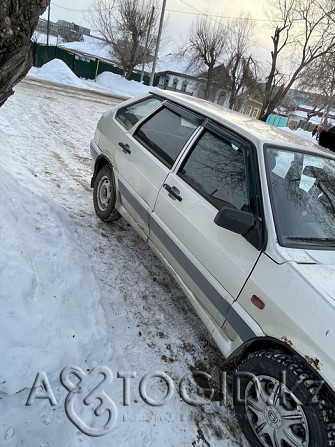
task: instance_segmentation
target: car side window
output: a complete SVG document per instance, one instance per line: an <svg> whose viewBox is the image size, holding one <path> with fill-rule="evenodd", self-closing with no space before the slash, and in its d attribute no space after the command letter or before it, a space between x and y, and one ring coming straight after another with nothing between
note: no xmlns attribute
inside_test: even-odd
<svg viewBox="0 0 335 447"><path fill-rule="evenodd" d="M218 209L226 206L241 210L250 211L246 173L246 165L244 153L247 145L230 137L220 137L206 130L184 163L178 173L178 175Z"/></svg>
<svg viewBox="0 0 335 447"><path fill-rule="evenodd" d="M140 142L154 155L167 166L171 168L184 146L203 120L189 114L184 115L168 108L164 107L142 124L137 130L134 136Z"/></svg>
<svg viewBox="0 0 335 447"><path fill-rule="evenodd" d="M118 110L116 114L116 119L126 130L130 130L138 121L147 116L157 108L161 104L161 100L153 97L153 98L146 99L136 103L124 107Z"/></svg>

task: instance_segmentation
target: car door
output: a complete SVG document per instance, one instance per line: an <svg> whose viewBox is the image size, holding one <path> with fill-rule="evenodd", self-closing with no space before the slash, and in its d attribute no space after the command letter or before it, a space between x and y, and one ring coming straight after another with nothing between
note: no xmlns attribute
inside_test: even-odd
<svg viewBox="0 0 335 447"><path fill-rule="evenodd" d="M118 186L123 205L143 231L148 235L150 216L160 189L186 143L192 136L203 120L192 114L187 112L168 102L164 102L162 106L146 119L141 121L132 129L121 136L115 156L116 165L118 170Z"/></svg>
<svg viewBox="0 0 335 447"><path fill-rule="evenodd" d="M207 124L194 145L185 155L173 172L169 173L159 193L152 217L150 236L152 242L178 272L184 281L206 308L218 324L222 325L233 301L236 299L259 256L260 251L242 236L219 226L213 223L218 210L227 207L258 213L255 208L254 191L250 177L250 159L252 152L252 145L215 125Z"/></svg>

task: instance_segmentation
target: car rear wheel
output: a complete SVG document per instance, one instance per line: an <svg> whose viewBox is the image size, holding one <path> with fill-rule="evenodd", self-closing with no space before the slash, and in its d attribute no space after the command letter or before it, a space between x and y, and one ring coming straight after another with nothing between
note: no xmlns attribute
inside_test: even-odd
<svg viewBox="0 0 335 447"><path fill-rule="evenodd" d="M99 218L105 221L115 221L121 217L117 210L115 208L116 195L115 184L115 180L112 167L110 166L104 166L98 173L95 179L93 193L93 199L95 211Z"/></svg>
<svg viewBox="0 0 335 447"><path fill-rule="evenodd" d="M252 447L328 447L335 446L335 427L334 412L328 392L317 378L315 374L294 356L278 350L253 352L241 363L236 372L234 387L234 403L237 416L240 426Z"/></svg>

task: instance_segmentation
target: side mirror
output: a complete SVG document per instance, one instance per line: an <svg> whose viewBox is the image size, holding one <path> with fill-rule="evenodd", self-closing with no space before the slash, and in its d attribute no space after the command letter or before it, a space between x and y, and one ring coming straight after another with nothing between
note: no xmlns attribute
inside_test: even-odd
<svg viewBox="0 0 335 447"><path fill-rule="evenodd" d="M214 220L215 224L221 227L233 232L241 235L251 244L258 250L262 250L264 236L263 225L261 219L256 219L252 213L231 208L225 207L219 210Z"/></svg>
<svg viewBox="0 0 335 447"><path fill-rule="evenodd" d="M238 234L244 235L250 231L254 227L256 222L255 217L252 213L232 208L225 207L219 210L214 220L215 224L221 227Z"/></svg>

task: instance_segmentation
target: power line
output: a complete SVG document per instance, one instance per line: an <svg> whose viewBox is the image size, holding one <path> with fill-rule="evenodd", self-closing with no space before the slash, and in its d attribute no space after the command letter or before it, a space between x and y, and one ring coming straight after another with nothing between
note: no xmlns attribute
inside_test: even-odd
<svg viewBox="0 0 335 447"><path fill-rule="evenodd" d="M74 12L89 12L89 10L84 10L69 8L58 5L52 2L51 3L52 5L61 9Z"/></svg>
<svg viewBox="0 0 335 447"><path fill-rule="evenodd" d="M215 15L210 15L205 13L191 5L183 0L178 0L183 4L196 11L196 13L185 11L172 10L166 9L166 11L178 13L182 13L186 14L195 15L205 16L217 23L221 23L214 19L217 18L232 19L243 19L243 18L227 16ZM69 8L58 5L52 2L52 5L61 9L74 12L80 12L82 13L87 12L91 11L87 9L80 10L80 9ZM252 44L264 49L269 52L271 52L271 50L260 44L250 39L249 40ZM257 21L270 22L269 20L265 19L261 19L247 18L247 20Z"/></svg>
<svg viewBox="0 0 335 447"><path fill-rule="evenodd" d="M194 12L177 10L167 9L165 10L169 12L178 13L192 15L204 15L204 13L200 12ZM64 7L51 2L52 5L64 10L75 12L88 12L91 10L87 9L82 10L80 9L76 9ZM220 15L208 14L208 17L220 18L229 19L238 19L236 20L242 19L242 18L231 16L224 16ZM265 22L269 22L271 21L267 19L253 18L248 18L246 19L252 21ZM161 7L156 9L161 10Z"/></svg>
<svg viewBox="0 0 335 447"><path fill-rule="evenodd" d="M221 24L221 23L211 16L201 11L183 0L179 0L179 1L192 9L196 11L202 15L207 17L216 23ZM250 42L255 45L264 49L269 52L271 52L271 50L260 44L250 39L249 40Z"/></svg>
<svg viewBox="0 0 335 447"><path fill-rule="evenodd" d="M212 18L234 19L239 20L243 19L246 20L252 21L267 22L271 22L270 20L266 19L250 18L246 18L231 16L226 16L209 14L205 14L202 12L196 12L182 11L176 10L166 9L166 11L170 12L187 14L192 15L205 15Z"/></svg>

